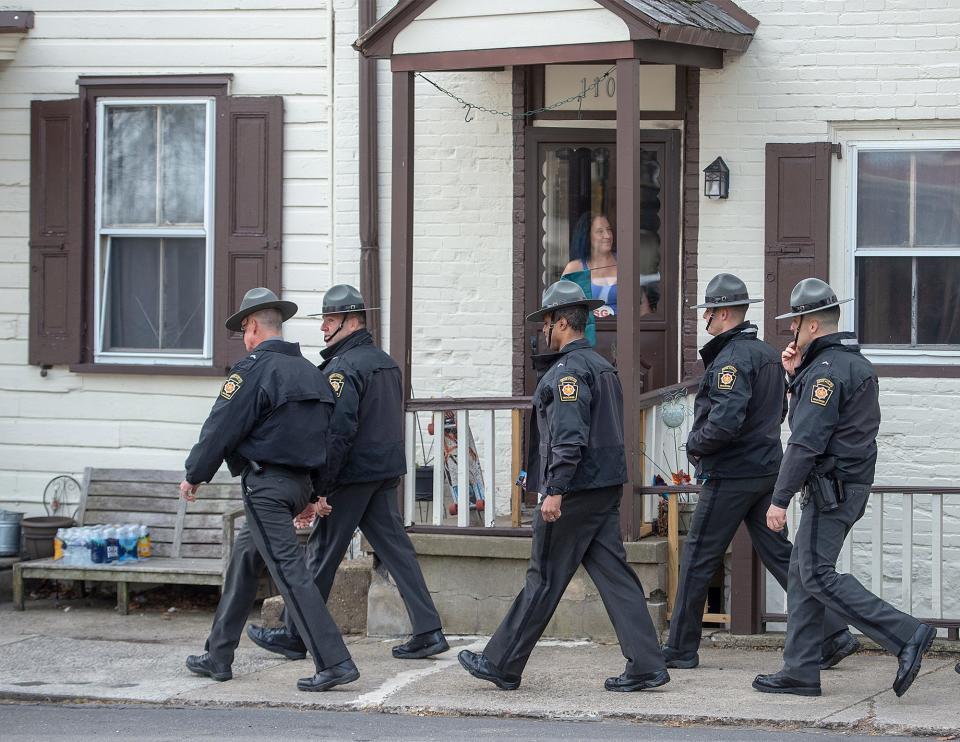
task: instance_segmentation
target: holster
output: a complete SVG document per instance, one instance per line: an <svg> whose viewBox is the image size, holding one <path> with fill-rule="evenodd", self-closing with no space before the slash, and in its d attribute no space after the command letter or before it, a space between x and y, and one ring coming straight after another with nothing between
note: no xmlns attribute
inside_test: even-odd
<svg viewBox="0 0 960 742"><path fill-rule="evenodd" d="M825 513L835 511L845 499L842 483L827 474L812 472L806 482L804 495L807 500L812 499L818 510Z"/></svg>

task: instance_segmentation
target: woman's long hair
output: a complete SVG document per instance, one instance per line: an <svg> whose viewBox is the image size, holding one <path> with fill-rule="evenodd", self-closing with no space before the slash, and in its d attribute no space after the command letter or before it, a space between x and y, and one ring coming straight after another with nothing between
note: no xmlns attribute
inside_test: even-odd
<svg viewBox="0 0 960 742"><path fill-rule="evenodd" d="M578 219L573 230L570 243L570 260L579 260L585 262L591 257L591 233L593 221L597 218L604 218L613 226L606 214L602 213L594 214L585 211ZM615 241L612 252L616 255Z"/></svg>

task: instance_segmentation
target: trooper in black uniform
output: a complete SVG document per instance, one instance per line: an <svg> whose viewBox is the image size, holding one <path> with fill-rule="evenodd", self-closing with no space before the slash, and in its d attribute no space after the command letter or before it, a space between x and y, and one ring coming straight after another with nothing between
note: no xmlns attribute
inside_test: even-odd
<svg viewBox="0 0 960 742"><path fill-rule="evenodd" d="M307 544L307 565L325 601L329 596L337 570L358 526L394 579L409 614L414 636L392 650L397 659L421 659L446 651L449 647L441 629L441 620L430 595L398 508L398 477L406 471L404 447L401 371L392 358L374 345L372 335L365 329L367 308L358 290L350 285L336 285L324 295L322 318L325 343L320 369L326 376L337 400L327 436L327 463L318 490L319 498L314 511L319 516ZM248 637L261 647L294 659L303 658L306 650L290 611L285 608L285 627L273 629L252 625L248 628ZM302 514L312 518L313 512Z"/></svg>
<svg viewBox="0 0 960 742"><path fill-rule="evenodd" d="M702 633L702 617L708 585L741 523L745 522L756 552L781 586L786 589L791 547L784 531L774 532L767 528L766 517L782 455L780 428L787 411L785 382L779 353L757 337L757 326L745 320L748 305L762 300L750 299L744 282L733 274L720 273L708 283L704 302L693 307L702 309L707 331L714 338L700 350L705 369L696 397L694 421L685 447L702 485L684 551L668 640L662 651L668 668L693 668L699 664L698 650ZM859 643L850 633L844 621L829 611L824 622L821 669L831 667L857 650Z"/></svg>
<svg viewBox="0 0 960 742"><path fill-rule="evenodd" d="M923 656L932 644L937 630L900 611L870 592L853 575L837 573L835 564L847 534L864 513L875 474L880 413L877 376L871 363L862 355L854 333L838 332L841 302L827 283L811 277L798 283L791 294L791 312L776 318L793 318L791 329L796 336L781 355L789 380L791 433L766 519L771 530L783 530L787 507L794 494L803 488L801 520L795 537L788 579L788 617L783 669L775 674L757 676L752 687L762 692L817 696L821 693L818 658L824 611L829 608L898 658L898 669L892 688L901 697L917 677Z"/></svg>
<svg viewBox="0 0 960 742"><path fill-rule="evenodd" d="M316 675L297 681L299 690L320 691L358 679L359 673L305 563L293 525L293 518L305 508L313 495L313 481L323 470L326 458L325 440L335 400L325 376L302 356L298 344L283 341L280 326L298 311L294 303L280 300L267 288L248 290L238 311L226 321L227 329L242 333L248 354L232 368L186 462L185 480L180 484L181 496L191 502L200 484L211 479L225 460L233 476L240 474L246 522L233 548L221 599L203 655L187 657L188 669L219 681L232 679L231 667L241 631L255 599L258 578L265 564L283 596L316 664Z"/></svg>
<svg viewBox="0 0 960 742"><path fill-rule="evenodd" d="M542 321L547 346L559 354L538 385L533 400L540 437L539 460L535 468L542 502L534 516L532 552L524 587L481 655L464 649L458 659L467 672L508 691L518 688L527 661L577 568L582 564L595 583L615 629L627 664L624 674L606 679L605 688L612 691L635 691L658 687L669 681L640 581L627 563L620 532L619 507L626 475L623 433L622 389L614 368L591 348L583 335L588 312L604 302L585 298L579 285L562 279L545 290L542 309L528 316L528 321Z"/></svg>

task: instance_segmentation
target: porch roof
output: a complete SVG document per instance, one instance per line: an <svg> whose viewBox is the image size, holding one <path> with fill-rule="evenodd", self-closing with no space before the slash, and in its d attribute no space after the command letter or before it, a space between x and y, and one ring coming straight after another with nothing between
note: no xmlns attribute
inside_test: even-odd
<svg viewBox="0 0 960 742"><path fill-rule="evenodd" d="M555 0L551 2L531 3L530 10L518 11L514 3L491 3L484 18L512 15L516 16L550 12L604 10L622 31L609 38L594 39L592 43L632 41L644 43L643 49L648 49L651 41L718 50L743 51L748 47L760 22L730 0L589 0L583 3L572 0ZM402 0L353 43L354 48L366 57L393 58L404 53L395 49L394 42L399 34L420 18L427 20L437 20L437 8L429 12L438 0ZM477 50L470 33L449 33L459 25L466 31L468 18L457 0L440 0L438 5L447 7L446 20L453 21L455 25L446 27L443 51L449 52ZM536 39L527 38L523 46L540 48L570 44L568 39L551 37L551 24L537 24ZM504 38L503 51L509 50L516 43Z"/></svg>

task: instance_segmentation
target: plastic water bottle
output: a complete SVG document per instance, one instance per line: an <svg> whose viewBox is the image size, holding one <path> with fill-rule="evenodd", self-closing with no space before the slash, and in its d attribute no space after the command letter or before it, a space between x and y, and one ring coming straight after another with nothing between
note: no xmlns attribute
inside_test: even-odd
<svg viewBox="0 0 960 742"><path fill-rule="evenodd" d="M107 560L107 545L104 531L102 527L98 526L92 530L91 537L91 546L90 550L91 556L91 560L93 564L105 564Z"/></svg>
<svg viewBox="0 0 960 742"><path fill-rule="evenodd" d="M111 526L105 529L106 553L106 563L112 564L117 562L119 555L119 541L116 528Z"/></svg>
<svg viewBox="0 0 960 742"><path fill-rule="evenodd" d="M128 525L121 528L120 539L120 562L131 562L137 560L137 547L139 532L138 526Z"/></svg>
<svg viewBox="0 0 960 742"><path fill-rule="evenodd" d="M150 535L148 527L145 525L140 525L138 530L137 553L138 559L146 559L151 557L152 549Z"/></svg>

